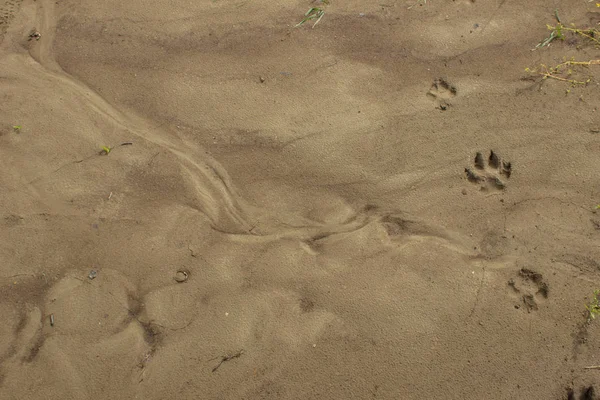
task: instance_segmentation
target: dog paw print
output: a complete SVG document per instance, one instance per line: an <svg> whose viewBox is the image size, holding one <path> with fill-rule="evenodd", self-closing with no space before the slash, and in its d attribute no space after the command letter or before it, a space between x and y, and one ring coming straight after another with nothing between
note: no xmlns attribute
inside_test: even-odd
<svg viewBox="0 0 600 400"><path fill-rule="evenodd" d="M521 268L515 278L511 278L508 282L508 285L519 298L519 303L515 305L515 309L519 309L523 306L527 312L538 310L538 303L543 299L547 299L549 292L549 287L543 278L542 274L526 268Z"/></svg>
<svg viewBox="0 0 600 400"><path fill-rule="evenodd" d="M490 188L501 190L505 189L506 185L502 177L506 179L510 178L512 171L512 166L510 162L502 160L500 156L492 150L486 160L481 152L477 152L473 163L473 167L469 168L465 168L465 173L468 180L475 184L479 184L482 190L487 190Z"/></svg>
<svg viewBox="0 0 600 400"><path fill-rule="evenodd" d="M450 105L449 100L455 97L457 93L457 89L442 78L437 78L439 79L434 80L430 89L427 93L427 96L432 99L435 103L437 108L443 111L447 110Z"/></svg>
<svg viewBox="0 0 600 400"><path fill-rule="evenodd" d="M572 388L568 388L567 391L567 400L593 400L598 398L595 395L595 390L593 386L587 386L589 387L584 387L579 391L579 395L577 396L574 389Z"/></svg>

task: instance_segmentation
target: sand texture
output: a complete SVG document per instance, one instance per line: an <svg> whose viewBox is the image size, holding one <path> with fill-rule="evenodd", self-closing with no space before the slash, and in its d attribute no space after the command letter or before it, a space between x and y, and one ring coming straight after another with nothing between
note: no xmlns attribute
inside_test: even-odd
<svg viewBox="0 0 600 400"><path fill-rule="evenodd" d="M574 33L532 51L550 32L556 7L564 24L600 28L600 8L588 0L508 0L332 1L165 0L0 0L0 399L147 399L321 399L542 399L600 399L600 369L586 368L600 365L600 319L588 321L587 307L600 283L600 65L594 64L570 76L592 78L585 86L525 73L525 67L600 59L600 48ZM309 7L322 7L326 13L313 29L314 19L296 27Z"/></svg>

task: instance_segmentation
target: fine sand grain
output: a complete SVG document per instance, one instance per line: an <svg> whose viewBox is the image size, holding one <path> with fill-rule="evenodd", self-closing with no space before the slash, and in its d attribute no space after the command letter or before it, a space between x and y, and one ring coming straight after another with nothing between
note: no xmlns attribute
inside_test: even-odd
<svg viewBox="0 0 600 400"><path fill-rule="evenodd" d="M587 85L576 87L557 79L532 80L525 67L600 59L600 52L591 41L573 34L532 51L550 31L556 7L563 22L598 28L600 8L585 0L330 1L329 5L300 0L266 1L0 0L0 399L428 399L596 399L600 386L600 366L600 319L588 323L586 309L600 283L600 97L600 64L571 76L593 77ZM324 18L295 27L309 7L325 8Z"/></svg>

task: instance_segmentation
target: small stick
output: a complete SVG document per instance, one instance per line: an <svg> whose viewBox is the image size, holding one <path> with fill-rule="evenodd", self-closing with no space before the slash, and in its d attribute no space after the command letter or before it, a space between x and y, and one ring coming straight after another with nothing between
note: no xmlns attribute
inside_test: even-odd
<svg viewBox="0 0 600 400"><path fill-rule="evenodd" d="M585 85L586 83L587 82L573 80L560 77L557 76L550 73L539 72L538 74L546 78L550 78L566 82L574 84Z"/></svg>
<svg viewBox="0 0 600 400"><path fill-rule="evenodd" d="M54 315L52 314L50 314L50 322L51 326L54 326Z"/></svg>
<svg viewBox="0 0 600 400"><path fill-rule="evenodd" d="M220 358L220 359L219 363L212 369L213 374L216 370L218 370L221 365L225 362L239 357L244 354L244 350L243 349L233 354L230 354L214 358L208 361L214 360L218 358Z"/></svg>
<svg viewBox="0 0 600 400"><path fill-rule="evenodd" d="M108 200L110 200L113 194L113 192L111 191L108 197Z"/></svg>
<svg viewBox="0 0 600 400"><path fill-rule="evenodd" d="M589 369L587 370L596 369L600 369L600 365L596 365L598 366L592 366L584 367L584 369Z"/></svg>

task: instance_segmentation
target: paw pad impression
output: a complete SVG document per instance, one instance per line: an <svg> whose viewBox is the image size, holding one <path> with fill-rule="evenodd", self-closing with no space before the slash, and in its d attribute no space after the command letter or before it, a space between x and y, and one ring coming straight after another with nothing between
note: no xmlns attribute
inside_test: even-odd
<svg viewBox="0 0 600 400"><path fill-rule="evenodd" d="M502 190L506 188L505 180L510 178L512 171L512 167L511 163L502 159L498 154L491 150L487 159L485 158L481 152L477 152L473 162L472 167L465 168L465 173L468 180L473 183L481 185L481 190L487 190L491 188Z"/></svg>

